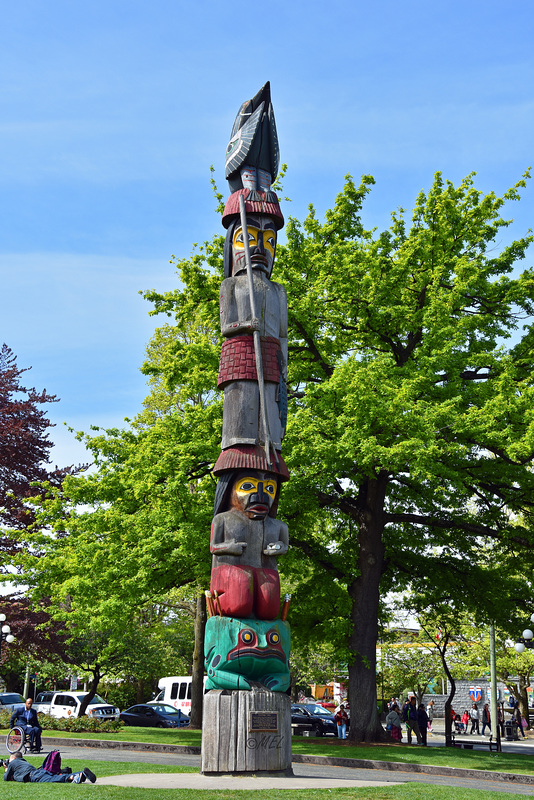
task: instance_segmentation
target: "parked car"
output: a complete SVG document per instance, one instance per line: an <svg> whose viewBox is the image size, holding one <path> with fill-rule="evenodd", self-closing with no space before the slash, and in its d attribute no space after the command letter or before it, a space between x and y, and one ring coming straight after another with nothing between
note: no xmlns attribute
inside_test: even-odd
<svg viewBox="0 0 534 800"><path fill-rule="evenodd" d="M330 734L337 736L337 726L335 722L334 716L331 712L319 705L315 704L291 704L291 722L292 726L298 726L312 731L319 736Z"/></svg>
<svg viewBox="0 0 534 800"><path fill-rule="evenodd" d="M82 701L88 693L82 692L58 691L60 692L43 692L37 695L34 705L35 710L39 713L44 713L56 718L79 717L79 711ZM108 703L96 693L87 708L86 714L100 720L119 720L120 709Z"/></svg>
<svg viewBox="0 0 534 800"><path fill-rule="evenodd" d="M25 707L25 700L20 694L16 693L0 693L0 706L3 710L14 711Z"/></svg>
<svg viewBox="0 0 534 800"><path fill-rule="evenodd" d="M120 713L120 718L126 725L135 726L167 728L170 727L183 727L189 725L190 720L189 716L170 705L153 701L149 703L136 705Z"/></svg>

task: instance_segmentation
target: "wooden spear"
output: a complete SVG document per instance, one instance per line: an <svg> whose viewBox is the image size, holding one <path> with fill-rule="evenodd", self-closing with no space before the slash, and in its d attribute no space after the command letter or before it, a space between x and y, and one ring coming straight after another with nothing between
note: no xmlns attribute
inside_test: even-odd
<svg viewBox="0 0 534 800"><path fill-rule="evenodd" d="M259 330L254 330L253 333L256 367L259 391L261 420L263 427L265 439L264 448L268 467L271 468L270 441L270 433L267 420L265 398L265 392L261 348L261 340ZM258 319L256 312L252 269L247 231L245 201L243 195L239 194L239 199L240 215L243 239L247 275L252 319Z"/></svg>

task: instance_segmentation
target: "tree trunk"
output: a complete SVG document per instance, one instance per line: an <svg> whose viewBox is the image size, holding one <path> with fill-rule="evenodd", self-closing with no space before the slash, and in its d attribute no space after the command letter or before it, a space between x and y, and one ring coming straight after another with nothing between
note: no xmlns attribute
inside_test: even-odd
<svg viewBox="0 0 534 800"><path fill-rule="evenodd" d="M456 690L456 686L455 681L448 667L445 656L448 639L448 635L446 635L443 650L440 648L439 650L445 674L448 679L450 686L450 692L445 704L445 746L452 746L452 717L451 713L452 703Z"/></svg>
<svg viewBox="0 0 534 800"><path fill-rule="evenodd" d="M190 724L191 729L202 729L202 717L204 686L204 640L206 621L206 600L204 592L201 592L197 599L194 631L195 629L195 642L193 658L192 677L191 709Z"/></svg>
<svg viewBox="0 0 534 800"><path fill-rule="evenodd" d="M290 674L291 676L290 691L291 703L298 703L298 692L296 671L292 668Z"/></svg>
<svg viewBox="0 0 534 800"><path fill-rule="evenodd" d="M363 506L359 522L359 575L348 588L352 603L352 632L350 638L350 648L353 660L349 665L349 693L351 708L349 739L356 741L386 741L386 735L380 723L377 704L376 669L376 649L378 637L379 585L383 569L384 549L382 537L384 525L384 502L388 476L380 474L379 478L367 481L360 491L361 502Z"/></svg>
<svg viewBox="0 0 534 800"><path fill-rule="evenodd" d="M519 674L518 677L518 687L519 691L517 697L519 705L518 712L519 710L519 716L518 723L521 724L521 717L524 717L528 724L529 722L529 716L528 701L527 686L530 684L525 675Z"/></svg>
<svg viewBox="0 0 534 800"><path fill-rule="evenodd" d="M85 715L87 707L95 695L101 678L101 673L98 664L93 671L93 676L88 693L86 695L83 699L81 703L78 716L81 717Z"/></svg>
<svg viewBox="0 0 534 800"><path fill-rule="evenodd" d="M136 703L143 703L145 698L145 683L143 679L141 679L136 682Z"/></svg>

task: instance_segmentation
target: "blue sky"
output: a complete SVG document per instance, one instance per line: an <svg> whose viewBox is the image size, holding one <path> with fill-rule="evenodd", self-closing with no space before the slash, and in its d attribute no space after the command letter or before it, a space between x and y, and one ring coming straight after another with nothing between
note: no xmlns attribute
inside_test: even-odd
<svg viewBox="0 0 534 800"><path fill-rule="evenodd" d="M372 173L377 181L364 213L366 225L387 226L390 212L399 206L410 208L419 189L429 187L436 169L455 182L474 169L479 189L503 192L533 163L534 7L531 0L451 0L447 3L331 1L274 0L262 6L245 2L138 0L22 0L0 3L0 239L1 311L0 338L14 350L20 367L33 366L27 382L62 398L49 412L54 422L54 461L62 465L85 459L83 451L60 423L66 422L77 430L120 425L140 409L146 386L139 369L149 337L157 323L138 290L173 288L177 282L170 255L188 256L193 244L222 231L208 180L212 163L220 187L227 194L223 173L224 153L237 107L270 79L282 158L290 168L283 187L293 202L284 206L284 214L302 217L311 201L322 214L342 187L344 174ZM533 187L529 185L522 203L509 209L515 221L510 235L519 236L532 224Z"/></svg>

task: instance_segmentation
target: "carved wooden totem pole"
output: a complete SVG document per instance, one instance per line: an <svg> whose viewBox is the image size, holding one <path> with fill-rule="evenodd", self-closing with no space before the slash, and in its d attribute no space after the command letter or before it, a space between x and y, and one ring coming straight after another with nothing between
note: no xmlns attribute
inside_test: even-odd
<svg viewBox="0 0 534 800"><path fill-rule="evenodd" d="M280 584L276 559L288 551L288 528L276 516L281 483L290 477L280 452L286 424L287 303L285 289L271 280L275 257L277 233L284 223L277 197L270 188L278 172L279 150L268 82L253 99L244 103L237 114L226 153L226 177L232 192L226 204L222 225L227 229L224 257L226 274L220 289L221 330L224 337L220 361L218 387L224 390L222 450L213 470L218 480L210 545L212 564L205 643L207 680L203 714L202 765L203 773L288 772L291 768L291 725L289 697L285 693L289 686L290 630L286 620L288 598L280 615Z"/></svg>

